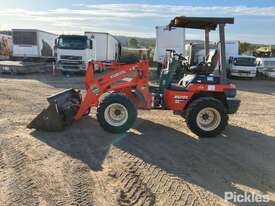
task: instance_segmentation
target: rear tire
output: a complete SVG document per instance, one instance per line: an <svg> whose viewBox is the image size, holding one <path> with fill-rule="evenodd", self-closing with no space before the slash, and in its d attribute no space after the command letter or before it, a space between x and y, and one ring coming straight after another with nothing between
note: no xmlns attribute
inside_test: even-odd
<svg viewBox="0 0 275 206"><path fill-rule="evenodd" d="M135 105L131 99L125 95L121 93L114 92L104 97L103 98L100 103L97 109L97 119L99 123L102 127L105 130L112 133L123 133L130 129L132 127L136 120L137 116L137 109Z"/></svg>
<svg viewBox="0 0 275 206"><path fill-rule="evenodd" d="M188 107L186 111L186 122L190 130L194 133L200 137L215 137L221 133L224 130L228 123L228 115L226 111L225 105L220 101L214 98L210 97L202 97L198 99L193 101Z"/></svg>

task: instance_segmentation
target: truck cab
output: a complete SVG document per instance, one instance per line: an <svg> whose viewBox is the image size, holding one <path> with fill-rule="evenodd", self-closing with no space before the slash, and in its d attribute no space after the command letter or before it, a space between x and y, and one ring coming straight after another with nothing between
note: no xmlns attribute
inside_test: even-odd
<svg viewBox="0 0 275 206"><path fill-rule="evenodd" d="M229 63L230 67L229 73L231 76L242 77L247 77L252 78L256 77L257 70L256 65L256 57L250 56L236 56L234 57L230 57L229 59Z"/></svg>
<svg viewBox="0 0 275 206"><path fill-rule="evenodd" d="M87 36L83 35L62 35L57 38L56 43L56 67L63 72L76 72L85 71L88 63L91 59L95 59L93 50L94 46L94 42L93 39L89 39Z"/></svg>

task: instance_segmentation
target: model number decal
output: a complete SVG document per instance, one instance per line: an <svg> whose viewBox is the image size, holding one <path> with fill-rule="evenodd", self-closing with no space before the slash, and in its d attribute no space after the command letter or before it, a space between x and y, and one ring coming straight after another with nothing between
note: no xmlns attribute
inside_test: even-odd
<svg viewBox="0 0 275 206"><path fill-rule="evenodd" d="M179 104L189 99L189 97L187 96L174 96L175 102L177 104Z"/></svg>
<svg viewBox="0 0 275 206"><path fill-rule="evenodd" d="M183 100L185 100L189 98L188 96L174 96L174 99Z"/></svg>

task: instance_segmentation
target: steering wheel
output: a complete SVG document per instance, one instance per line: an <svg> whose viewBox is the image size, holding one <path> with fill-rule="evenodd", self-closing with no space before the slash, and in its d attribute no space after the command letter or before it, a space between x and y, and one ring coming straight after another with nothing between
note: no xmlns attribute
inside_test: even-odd
<svg viewBox="0 0 275 206"><path fill-rule="evenodd" d="M181 54L180 54L175 53L173 54L179 58L179 60L181 60L187 61L187 59Z"/></svg>

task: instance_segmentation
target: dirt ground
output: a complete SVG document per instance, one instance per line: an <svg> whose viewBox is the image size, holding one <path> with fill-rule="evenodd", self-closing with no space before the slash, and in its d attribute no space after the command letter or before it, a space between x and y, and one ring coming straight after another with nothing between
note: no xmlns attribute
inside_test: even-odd
<svg viewBox="0 0 275 206"><path fill-rule="evenodd" d="M41 75L23 76L0 76L0 205L39 205L43 206L66 205L165 205L230 205L234 203L224 202L224 191L232 191L242 194L246 192L253 192L257 194L268 194L271 200L267 205L275 205L275 82L258 80L232 80L237 84L239 91L238 95L242 102L239 113L230 117L230 124L219 138L199 139L190 132L182 118L174 115L168 111L140 111L138 120L134 128L124 135L115 135L104 132L96 121L94 110L89 116L74 124L63 132L57 133L38 132L26 129L26 125L47 105L46 96L70 87L81 88L83 80L81 76L68 78L59 76Z"/></svg>

